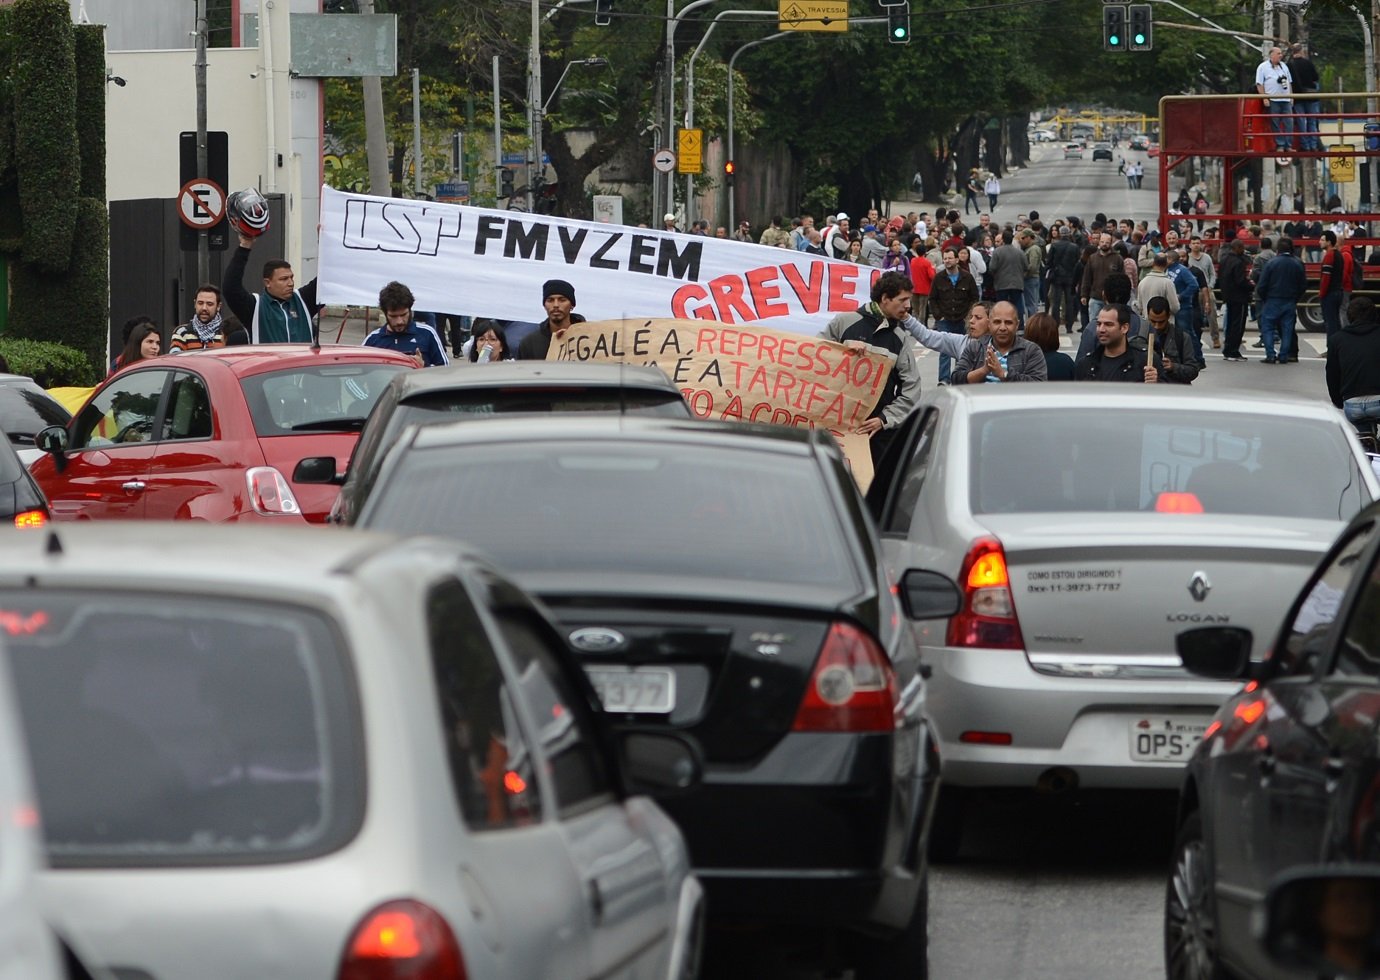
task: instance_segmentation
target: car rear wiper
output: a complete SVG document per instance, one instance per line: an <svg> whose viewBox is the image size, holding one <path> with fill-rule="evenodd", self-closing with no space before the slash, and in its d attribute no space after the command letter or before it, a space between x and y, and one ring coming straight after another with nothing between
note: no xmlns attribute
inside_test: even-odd
<svg viewBox="0 0 1380 980"><path fill-rule="evenodd" d="M296 424L291 427L291 431L361 431L366 421L364 417L344 417L346 418L322 419Z"/></svg>

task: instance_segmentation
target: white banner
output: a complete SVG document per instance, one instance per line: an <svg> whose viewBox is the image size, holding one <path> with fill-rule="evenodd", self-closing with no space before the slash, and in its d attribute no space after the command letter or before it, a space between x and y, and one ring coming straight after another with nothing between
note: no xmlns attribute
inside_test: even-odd
<svg viewBox="0 0 1380 980"><path fill-rule="evenodd" d="M818 334L833 316L865 305L880 269L784 249L708 237L458 205L367 196L322 187L318 298L324 304L375 306L380 288L393 279L410 287L421 310L527 321L544 321L542 283L549 279L567 280L574 288L577 311L590 320L646 317L713 320L729 324L750 324L809 335Z"/></svg>

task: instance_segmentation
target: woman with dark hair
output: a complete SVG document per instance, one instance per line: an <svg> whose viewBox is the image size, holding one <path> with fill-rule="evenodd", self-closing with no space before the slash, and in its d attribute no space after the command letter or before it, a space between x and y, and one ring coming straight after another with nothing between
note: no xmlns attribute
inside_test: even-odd
<svg viewBox="0 0 1380 980"><path fill-rule="evenodd" d="M1059 350L1059 324L1050 313L1041 312L1032 315L1026 322L1025 339L1037 346L1044 352L1048 381L1074 381L1074 363L1071 357Z"/></svg>
<svg viewBox="0 0 1380 980"><path fill-rule="evenodd" d="M158 329L151 320L144 320L131 329L122 352L116 359L110 374L141 360L158 356L161 352L161 341Z"/></svg>
<svg viewBox="0 0 1380 980"><path fill-rule="evenodd" d="M476 325L476 331L469 352L469 359L475 363L485 363L516 360L515 355L511 352L506 339L506 333L502 327L490 320Z"/></svg>

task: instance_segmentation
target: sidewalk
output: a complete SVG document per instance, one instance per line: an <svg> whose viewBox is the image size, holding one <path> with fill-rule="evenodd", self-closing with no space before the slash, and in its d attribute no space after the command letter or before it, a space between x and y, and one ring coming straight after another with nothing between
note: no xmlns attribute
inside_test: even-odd
<svg viewBox="0 0 1380 980"><path fill-rule="evenodd" d="M320 340L322 344L332 344L337 343L354 346L361 345L368 333L380 325L379 310L372 308L326 306L319 316Z"/></svg>

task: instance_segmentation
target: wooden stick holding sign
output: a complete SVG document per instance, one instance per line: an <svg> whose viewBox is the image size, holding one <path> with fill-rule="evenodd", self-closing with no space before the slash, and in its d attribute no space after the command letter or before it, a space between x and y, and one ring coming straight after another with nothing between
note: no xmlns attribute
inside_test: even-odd
<svg viewBox="0 0 1380 980"><path fill-rule="evenodd" d="M551 344L547 359L659 366L680 390L698 418L775 424L829 430L841 444L859 486L865 491L873 478L867 421L894 365L894 357L794 333L701 320L667 319L629 319L577 323Z"/></svg>

